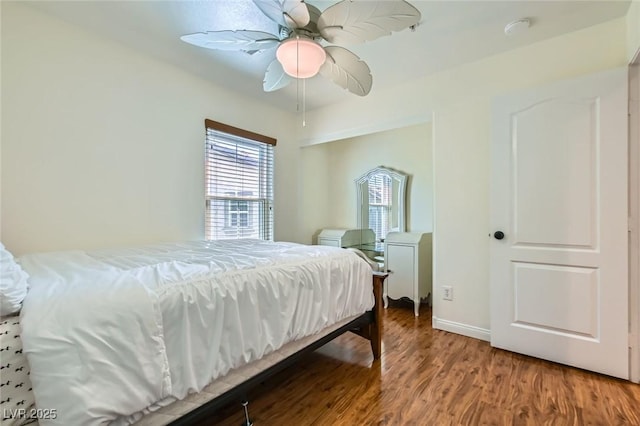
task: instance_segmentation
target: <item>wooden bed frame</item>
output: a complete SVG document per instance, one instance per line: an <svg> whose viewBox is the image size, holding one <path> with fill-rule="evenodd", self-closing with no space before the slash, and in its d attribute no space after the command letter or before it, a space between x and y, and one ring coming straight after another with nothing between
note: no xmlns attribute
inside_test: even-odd
<svg viewBox="0 0 640 426"><path fill-rule="evenodd" d="M172 422L169 426L181 426L197 424L209 418L213 413L221 408L234 402L242 402L246 396L248 391L275 374L294 364L305 354L315 350L339 336L350 331L370 340L374 360L379 360L381 353L382 316L383 303L382 296L383 284L388 274L379 272L373 272L373 290L375 302L373 309L365 313L339 328L296 352L279 362L197 408L187 413L180 418Z"/></svg>

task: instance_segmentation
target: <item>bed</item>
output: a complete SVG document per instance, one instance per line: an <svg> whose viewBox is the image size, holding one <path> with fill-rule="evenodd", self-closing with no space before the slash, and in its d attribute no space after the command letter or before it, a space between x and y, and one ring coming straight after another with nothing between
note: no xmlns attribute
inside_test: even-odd
<svg viewBox="0 0 640 426"><path fill-rule="evenodd" d="M24 350L29 362L40 425L101 424L189 424L202 419L212 410L237 398L249 387L293 362L302 354L347 331L354 331L370 340L374 359L380 356L380 300L383 275L375 274L357 254L338 248L256 240L164 244L117 250L73 251L22 256L19 263L29 275L30 289L24 301L20 317ZM47 410L55 410L55 415L47 415Z"/></svg>

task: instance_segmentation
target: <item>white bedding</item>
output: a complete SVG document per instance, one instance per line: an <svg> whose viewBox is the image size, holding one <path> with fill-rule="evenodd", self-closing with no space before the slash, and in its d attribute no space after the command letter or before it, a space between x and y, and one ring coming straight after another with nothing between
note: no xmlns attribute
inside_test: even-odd
<svg viewBox="0 0 640 426"><path fill-rule="evenodd" d="M313 334L334 323L372 308L371 269L354 253L331 247L242 240L157 245L133 249L65 252L24 256L19 260L30 276L30 288L21 313L23 345L31 367L31 378L38 408L42 410L56 410L56 419L40 419L40 425L87 425L128 422L132 415L165 398L182 398L235 368L272 352L288 342Z"/></svg>

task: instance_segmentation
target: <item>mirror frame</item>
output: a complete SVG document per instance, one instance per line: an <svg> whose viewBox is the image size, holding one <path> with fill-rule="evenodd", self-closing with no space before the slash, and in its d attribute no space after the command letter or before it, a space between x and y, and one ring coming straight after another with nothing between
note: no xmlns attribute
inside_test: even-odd
<svg viewBox="0 0 640 426"><path fill-rule="evenodd" d="M363 191L363 184L369 181L370 177L377 174L383 174L398 182L398 195L396 200L398 207L398 232L406 232L406 192L408 175L393 169L382 166L379 166L370 170L355 180L357 193L357 221L358 229L364 229L363 216L362 208L365 195L368 196L368 191Z"/></svg>

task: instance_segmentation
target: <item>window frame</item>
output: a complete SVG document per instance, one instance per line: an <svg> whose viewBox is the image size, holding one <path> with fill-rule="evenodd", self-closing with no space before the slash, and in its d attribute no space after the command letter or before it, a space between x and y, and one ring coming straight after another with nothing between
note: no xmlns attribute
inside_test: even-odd
<svg viewBox="0 0 640 426"><path fill-rule="evenodd" d="M273 241L274 225L273 209L274 179L274 148L278 140L273 138L205 118L204 192L205 204L205 240L240 239L247 238L245 233L257 227L257 237L249 237ZM248 149L255 149L258 155L257 166L257 192L255 196L247 191L243 185L222 190L218 187L218 193L210 192L217 183L216 177L211 175L214 168L212 161L215 157L215 153L210 152L216 133L220 142L227 144L235 144L236 148L242 146ZM224 177L233 177L233 172L217 175ZM246 210L240 211L241 203L245 206ZM247 226L242 226L244 214ZM236 218L236 225L233 225L233 213ZM261 143L269 146L260 148ZM231 211L234 204L236 209ZM218 217L222 213L224 218ZM219 207L222 201L223 207Z"/></svg>

